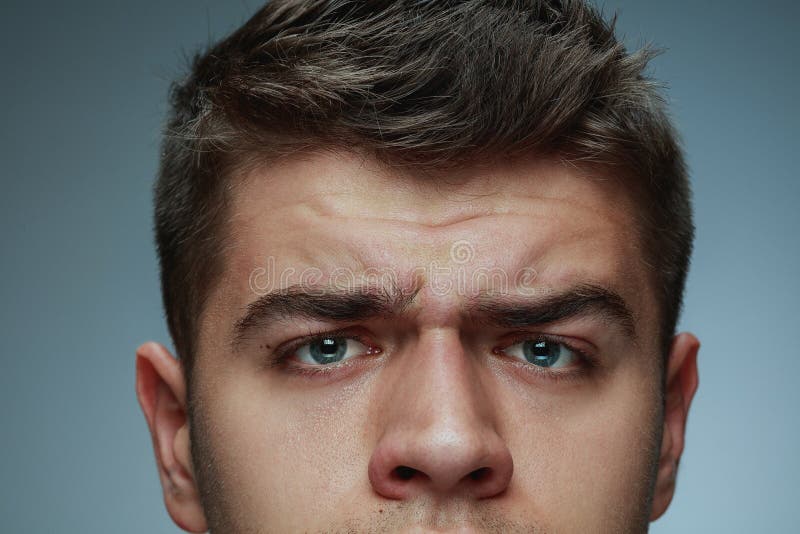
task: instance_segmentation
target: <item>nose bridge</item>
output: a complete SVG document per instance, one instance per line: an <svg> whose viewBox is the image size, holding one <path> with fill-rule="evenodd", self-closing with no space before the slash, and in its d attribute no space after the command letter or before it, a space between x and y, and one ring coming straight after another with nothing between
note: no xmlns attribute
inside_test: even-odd
<svg viewBox="0 0 800 534"><path fill-rule="evenodd" d="M396 393L407 402L394 404L403 410L402 419L413 425L415 433L445 434L449 432L463 433L477 431L480 425L489 423L489 399L485 398L473 355L466 352L456 329L441 328L422 331L415 346L411 347L409 357L404 359L406 381L402 381L404 387Z"/></svg>
<svg viewBox="0 0 800 534"><path fill-rule="evenodd" d="M423 492L442 494L466 493L475 497L486 497L502 491L508 483L512 468L510 454L502 438L497 434L491 403L482 386L474 356L464 351L457 329L439 328L422 331L414 345L404 354L394 355L400 364L391 378L393 384L382 404L382 431L370 462L370 479L376 491L390 498L404 498Z"/></svg>

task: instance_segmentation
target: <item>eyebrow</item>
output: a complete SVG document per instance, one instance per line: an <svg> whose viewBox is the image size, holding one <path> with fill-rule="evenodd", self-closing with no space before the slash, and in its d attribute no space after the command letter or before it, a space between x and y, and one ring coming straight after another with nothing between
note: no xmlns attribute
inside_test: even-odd
<svg viewBox="0 0 800 534"><path fill-rule="evenodd" d="M234 324L233 348L237 347L247 338L248 332L262 325L275 321L293 318L301 318L327 320L340 322L365 320L370 318L400 315L411 303L419 290L418 287L408 291L401 291L396 288L388 288L371 286L342 289L335 288L294 285L284 289L263 295L248 305L244 316Z"/></svg>
<svg viewBox="0 0 800 534"><path fill-rule="evenodd" d="M586 316L597 316L619 327L630 339L636 339L637 335L633 313L622 297L616 292L599 285L584 283L560 292L553 292L539 298L503 295L482 295L474 299L471 315L476 316L479 321L506 328L519 328L552 323L570 318Z"/></svg>
<svg viewBox="0 0 800 534"><path fill-rule="evenodd" d="M412 303L420 288L416 287L409 291L401 291L397 288L361 287L342 289L296 285L263 295L248 305L245 314L234 324L232 345L235 349L246 340L249 332L271 322L296 318L304 318L340 322L359 321L372 318L398 316ZM619 294L603 286L583 283L561 291L548 293L544 297L534 296L482 294L470 299L467 304L468 316L477 322L503 328L518 328L542 325L576 317L596 316L615 324L631 339L637 339L633 313Z"/></svg>

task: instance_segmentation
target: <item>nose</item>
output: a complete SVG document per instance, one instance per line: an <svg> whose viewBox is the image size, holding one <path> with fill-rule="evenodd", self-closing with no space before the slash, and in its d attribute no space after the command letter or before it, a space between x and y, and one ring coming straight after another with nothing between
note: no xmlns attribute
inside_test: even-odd
<svg viewBox="0 0 800 534"><path fill-rule="evenodd" d="M378 494L391 499L408 499L425 493L438 497L458 495L474 499L485 499L502 494L508 486L513 472L513 461L508 447L496 430L490 399L480 381L475 359L464 352L460 341L455 335L421 338L413 354L396 355L397 361L406 360L386 378L391 381L385 389L390 392L381 399L378 415L382 432L370 459L368 469L370 483Z"/></svg>

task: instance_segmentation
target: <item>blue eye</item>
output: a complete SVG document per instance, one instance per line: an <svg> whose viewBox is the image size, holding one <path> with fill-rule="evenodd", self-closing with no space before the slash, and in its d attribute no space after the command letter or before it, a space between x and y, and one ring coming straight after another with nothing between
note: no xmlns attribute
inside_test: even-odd
<svg viewBox="0 0 800 534"><path fill-rule="evenodd" d="M564 344L556 341L543 338L537 338L514 344L503 350L504 353L519 359L523 359L528 362L539 367L550 368L561 368L566 367L574 363L578 358L577 353Z"/></svg>
<svg viewBox="0 0 800 534"><path fill-rule="evenodd" d="M323 336L301 346L296 349L295 354L300 361L307 364L316 365L322 365L336 363L351 357L367 353L368 349L365 345L352 338L336 336Z"/></svg>

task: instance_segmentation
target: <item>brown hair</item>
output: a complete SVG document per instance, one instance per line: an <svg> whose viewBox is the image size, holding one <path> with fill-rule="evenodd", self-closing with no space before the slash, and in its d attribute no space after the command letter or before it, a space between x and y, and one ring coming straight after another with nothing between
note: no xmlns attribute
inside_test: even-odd
<svg viewBox="0 0 800 534"><path fill-rule="evenodd" d="M233 34L193 58L188 77L174 84L155 195L155 222L165 311L177 352L191 370L199 317L210 288L220 274L222 236L232 173L250 157L269 158L313 147L360 147L387 163L439 170L472 164L499 156L511 158L531 154L552 154L571 161L613 168L635 180L632 187L639 192L645 260L652 266L661 306L661 340L665 353L679 315L694 233L688 179L680 147L656 86L643 72L653 53L646 49L630 55L615 38L613 24L585 2L574 0L272 0Z"/></svg>

